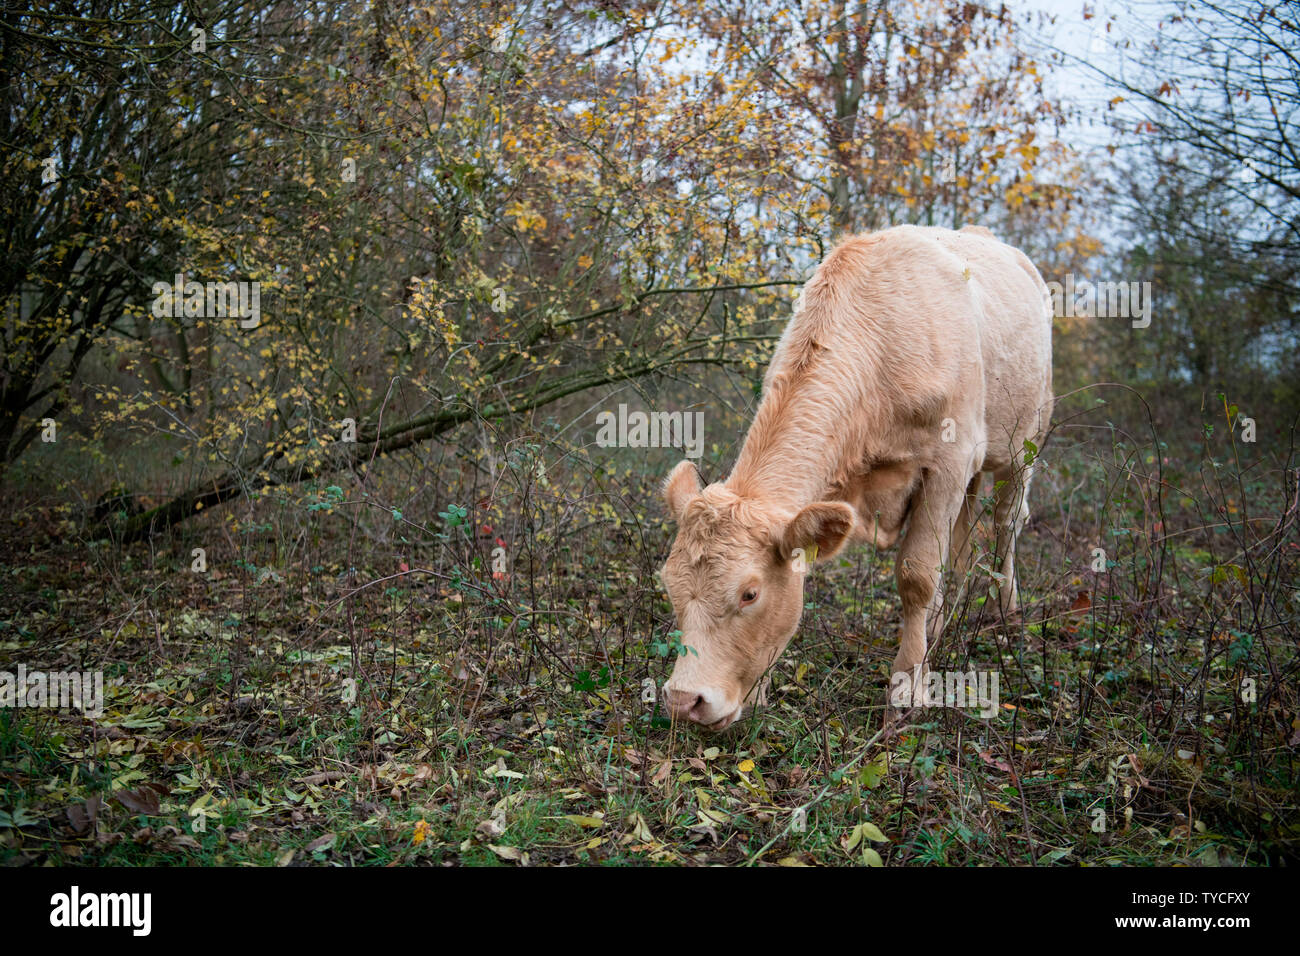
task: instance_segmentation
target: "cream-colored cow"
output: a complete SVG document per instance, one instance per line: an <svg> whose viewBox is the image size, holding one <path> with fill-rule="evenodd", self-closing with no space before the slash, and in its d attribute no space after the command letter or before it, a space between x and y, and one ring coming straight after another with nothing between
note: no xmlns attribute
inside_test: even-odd
<svg viewBox="0 0 1300 956"><path fill-rule="evenodd" d="M671 713L714 729L731 725L758 696L763 675L785 648L801 620L805 560L831 558L851 539L888 547L903 537L895 572L904 617L894 670L917 674L941 628L941 570L964 577L969 570L981 472L992 472L997 482L995 555L1002 611L1015 612L1017 600L1013 559L1016 537L1026 519L1030 472L1024 463L1025 439L1040 445L1052 408L1051 317L1044 280L1026 257L979 226L952 230L905 225L845 240L830 253L805 286L765 377L763 396L732 473L726 480L702 488L694 464L684 460L669 475L663 487L668 508L679 529L662 574L688 651L678 658L664 694Z"/></svg>

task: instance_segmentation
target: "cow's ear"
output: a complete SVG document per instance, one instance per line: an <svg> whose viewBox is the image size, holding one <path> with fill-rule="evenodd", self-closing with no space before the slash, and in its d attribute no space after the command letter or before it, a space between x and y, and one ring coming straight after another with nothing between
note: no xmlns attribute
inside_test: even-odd
<svg viewBox="0 0 1300 956"><path fill-rule="evenodd" d="M665 480L663 487L664 498L669 512L673 519L679 522L688 503L701 492L698 470L691 460L684 460L675 467Z"/></svg>
<svg viewBox="0 0 1300 956"><path fill-rule="evenodd" d="M851 506L844 502L823 501L812 503L801 510L787 526L782 536L779 551L782 561L789 561L795 549L803 548L806 554L813 547L817 548L815 558L820 561L834 556L844 545L853 529L855 514Z"/></svg>

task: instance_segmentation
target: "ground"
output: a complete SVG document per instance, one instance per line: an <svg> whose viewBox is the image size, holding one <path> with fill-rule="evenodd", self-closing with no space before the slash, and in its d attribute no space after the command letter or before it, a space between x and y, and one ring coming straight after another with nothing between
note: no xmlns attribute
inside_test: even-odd
<svg viewBox="0 0 1300 956"><path fill-rule="evenodd" d="M477 479L449 478L397 499L403 476L373 474L266 493L142 543L96 540L93 518L34 492L9 514L0 609L0 669L102 670L106 684L101 716L50 708L0 708L0 860L22 864L856 864L1264 864L1297 858L1296 541L1286 467L1243 465L1221 432L1219 445L1160 458L1140 444L1055 441L1042 454L1031 522L1020 543L1021 615L1001 619L983 571L970 581L932 665L939 670L997 673L1000 698L990 718L971 708L920 707L884 734L885 699L899 616L890 553L861 548L812 573L801 632L774 671L768 705L719 736L668 723L653 700L681 646L653 574L672 535L653 498L659 468L544 473L521 460L485 494Z"/></svg>

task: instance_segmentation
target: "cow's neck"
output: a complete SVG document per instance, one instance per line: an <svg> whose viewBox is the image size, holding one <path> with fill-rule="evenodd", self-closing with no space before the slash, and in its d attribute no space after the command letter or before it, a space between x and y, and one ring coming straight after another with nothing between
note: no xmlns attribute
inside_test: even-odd
<svg viewBox="0 0 1300 956"><path fill-rule="evenodd" d="M815 391L788 386L764 395L727 484L730 488L743 497L760 499L784 510L796 511L813 502L829 498L835 480L845 474L846 450L852 438L843 422L837 423L830 420Z"/></svg>

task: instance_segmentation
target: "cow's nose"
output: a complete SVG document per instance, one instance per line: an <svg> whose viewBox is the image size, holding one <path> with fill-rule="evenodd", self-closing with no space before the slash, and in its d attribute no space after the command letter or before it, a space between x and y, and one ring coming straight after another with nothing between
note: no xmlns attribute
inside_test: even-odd
<svg viewBox="0 0 1300 956"><path fill-rule="evenodd" d="M665 693L667 708L671 716L675 718L684 718L698 722L701 716L708 708L708 702L703 694L693 689L684 690L665 686Z"/></svg>

